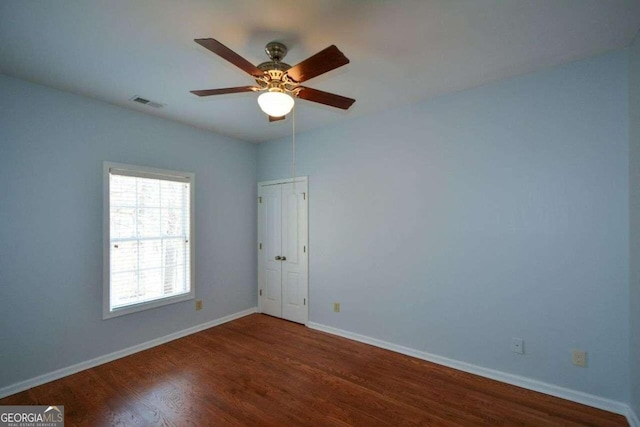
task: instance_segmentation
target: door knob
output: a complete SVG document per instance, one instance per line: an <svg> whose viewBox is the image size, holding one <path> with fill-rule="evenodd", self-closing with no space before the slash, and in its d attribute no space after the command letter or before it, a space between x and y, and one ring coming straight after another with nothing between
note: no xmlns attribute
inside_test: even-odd
<svg viewBox="0 0 640 427"><path fill-rule="evenodd" d="M283 258L279 256L275 256L275 260L278 261L279 261Z"/></svg>
<svg viewBox="0 0 640 427"><path fill-rule="evenodd" d="M281 261L286 261L286 256L283 256L281 257L280 258Z"/></svg>

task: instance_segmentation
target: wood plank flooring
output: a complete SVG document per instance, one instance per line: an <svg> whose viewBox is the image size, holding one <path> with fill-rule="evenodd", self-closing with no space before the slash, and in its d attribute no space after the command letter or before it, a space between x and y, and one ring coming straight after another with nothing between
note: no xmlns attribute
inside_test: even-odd
<svg viewBox="0 0 640 427"><path fill-rule="evenodd" d="M256 314L84 371L0 400L0 405L35 404L64 404L66 426L120 426L138 425L197 426L452 426L500 425L509 426L615 426L628 425L624 417L546 395L530 391L306 328L300 325L262 315Z"/></svg>

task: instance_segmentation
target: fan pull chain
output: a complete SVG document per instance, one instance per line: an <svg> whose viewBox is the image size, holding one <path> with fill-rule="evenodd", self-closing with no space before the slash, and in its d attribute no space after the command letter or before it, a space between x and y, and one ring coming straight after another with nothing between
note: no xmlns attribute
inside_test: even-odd
<svg viewBox="0 0 640 427"><path fill-rule="evenodd" d="M296 178L296 144L295 133L296 135L295 128L295 104L292 110L292 176L293 182L292 191L295 196Z"/></svg>

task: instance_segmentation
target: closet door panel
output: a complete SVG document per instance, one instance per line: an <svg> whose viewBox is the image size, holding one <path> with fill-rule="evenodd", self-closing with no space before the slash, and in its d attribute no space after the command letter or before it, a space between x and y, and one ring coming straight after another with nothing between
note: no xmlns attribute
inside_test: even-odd
<svg viewBox="0 0 640 427"><path fill-rule="evenodd" d="M281 222L282 214L281 189L279 185L262 187L261 200L259 207L259 222L260 234L259 239L263 248L259 252L259 281L261 296L261 311L266 314L282 317L282 270L281 261L275 258L280 257L282 249L282 233Z"/></svg>
<svg viewBox="0 0 640 427"><path fill-rule="evenodd" d="M308 320L307 299L308 301L307 250L307 186L306 182L296 182L295 187L293 183L282 184L282 250L286 260L282 262L282 290L283 294L282 317L288 320L305 324Z"/></svg>

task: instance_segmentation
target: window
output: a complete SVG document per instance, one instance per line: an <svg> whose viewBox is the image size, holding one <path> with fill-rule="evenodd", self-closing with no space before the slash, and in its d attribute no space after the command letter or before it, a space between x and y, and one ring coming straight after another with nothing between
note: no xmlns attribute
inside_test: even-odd
<svg viewBox="0 0 640 427"><path fill-rule="evenodd" d="M193 273L193 174L104 162L104 269L105 273L104 284L103 319L109 318L194 298Z"/></svg>

